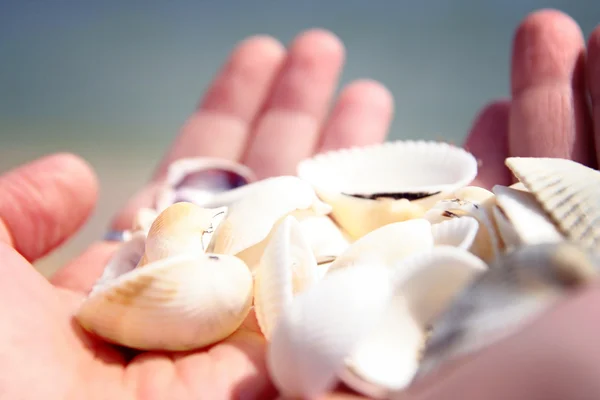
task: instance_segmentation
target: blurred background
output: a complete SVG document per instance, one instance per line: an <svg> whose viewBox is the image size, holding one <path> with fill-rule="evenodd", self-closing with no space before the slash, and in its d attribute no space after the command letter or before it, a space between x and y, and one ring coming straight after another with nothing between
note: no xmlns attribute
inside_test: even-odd
<svg viewBox="0 0 600 400"><path fill-rule="evenodd" d="M586 37L600 20L600 2L591 0L551 1L527 0L484 1L469 0L405 1L398 0L278 1L271 0L233 1L174 0L170 1L116 0L90 1L73 0L0 0L0 172L50 152L69 151L81 155L93 165L102 184L98 209L78 236L37 264L46 275L101 235L110 217L149 176L166 146L170 143L225 58L238 41L255 34L270 34L286 43L305 28L324 27L339 35L347 49L347 62L341 85L357 78L373 78L385 83L395 96L396 112L390 138L440 138L461 143L478 109L489 100L509 94L509 60L513 30L528 12L549 6L566 12L579 22Z"/></svg>

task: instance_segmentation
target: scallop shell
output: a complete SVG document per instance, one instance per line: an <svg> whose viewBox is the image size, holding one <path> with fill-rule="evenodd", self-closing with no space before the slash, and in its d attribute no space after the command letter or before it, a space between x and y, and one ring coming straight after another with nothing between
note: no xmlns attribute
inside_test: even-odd
<svg viewBox="0 0 600 400"><path fill-rule="evenodd" d="M458 247L467 250L469 250L473 244L477 235L479 228L479 222L474 218L467 216L462 216L464 217L453 218L440 222L431 226L434 241L434 245L446 245Z"/></svg>
<svg viewBox="0 0 600 400"><path fill-rule="evenodd" d="M434 242L431 224L426 219L413 219L406 221L398 222L389 224L372 231L351 244L348 249L335 259L329 267L330 271L364 263L377 263L390 266L411 254L423 251L427 251L433 248Z"/></svg>
<svg viewBox="0 0 600 400"><path fill-rule="evenodd" d="M487 269L485 262L463 249L450 246L442 245L429 252L419 253L402 260L394 268L393 282L395 296L387 308L385 316L367 338L361 341L348 360L348 368L341 373L341 378L346 384L359 392L372 398L386 398L392 392L406 387L411 381L418 369L420 355L424 346L428 327L458 293L476 277Z"/></svg>
<svg viewBox="0 0 600 400"><path fill-rule="evenodd" d="M248 167L225 159L200 157L180 159L172 163L168 169L166 181L159 191L155 202L157 211L161 211L173 204L181 201L190 202L203 207L216 208L223 205L207 206L207 202L212 201L215 194L237 188L255 181L256 177Z"/></svg>
<svg viewBox="0 0 600 400"><path fill-rule="evenodd" d="M496 258L503 244L500 240L492 217L493 213L492 209L495 204L495 197L493 193L482 188L474 187L466 187L461 190L454 192L453 197L438 201L434 206L425 213L424 218L434 224L446 220L463 216L469 216L475 218L479 223L480 226L470 251L487 262Z"/></svg>
<svg viewBox="0 0 600 400"><path fill-rule="evenodd" d="M412 141L396 141L364 147L339 150L321 154L299 163L297 171L299 177L311 183L321 198L333 207L332 216L339 225L355 239L384 225L422 216L425 211L438 200L459 188L468 185L477 175L477 161L471 154L460 148L442 142Z"/></svg>
<svg viewBox="0 0 600 400"><path fill-rule="evenodd" d="M392 289L389 268L373 264L365 266L357 266L332 272L324 277L319 283L295 297L290 307L283 310L273 332L267 351L267 365L270 377L282 396L292 398L315 399L330 390L338 381L338 375L345 368L344 361L362 338L366 337L374 325L384 317L385 309L392 296Z"/></svg>
<svg viewBox="0 0 600 400"><path fill-rule="evenodd" d="M326 204L319 200L311 186L297 177L289 176L282 176L263 180L246 186L246 194L238 201L230 205L227 213L215 231L206 251L215 253L236 255L246 262L251 270L255 269L261 257L273 227L279 221L286 216L291 214L299 217L305 215L324 215L330 212L331 208Z"/></svg>
<svg viewBox="0 0 600 400"><path fill-rule="evenodd" d="M565 236L574 241L578 241L589 246L600 246L600 172L571 160L555 158L535 158L511 157L506 159L506 164L514 174L535 197L542 207L549 215Z"/></svg>
<svg viewBox="0 0 600 400"><path fill-rule="evenodd" d="M259 326L266 339L270 339L272 330L280 314L282 309L289 307L294 296L310 287L322 278L324 274L320 271L308 241L304 235L299 222L292 216L288 216L274 228L274 234L269 241L262 256L259 267L255 275L254 292L254 308Z"/></svg>
<svg viewBox="0 0 600 400"><path fill-rule="evenodd" d="M514 333L564 295L570 287L576 286L592 281L598 274L599 256L572 243L562 242L557 244L549 243L521 247L500 257L488 271L479 277L452 302L434 322L432 331L427 344L418 374L420 378L448 361L478 350Z"/></svg>
<svg viewBox="0 0 600 400"><path fill-rule="evenodd" d="M518 246L526 244L553 243L559 242L564 240L564 236L558 231L553 222L547 215L537 202L531 193L503 186L496 185L493 189L496 196L496 205L494 209L494 217L499 231L506 245Z"/></svg>
<svg viewBox="0 0 600 400"><path fill-rule="evenodd" d="M84 300L75 317L83 328L111 342L137 349L179 351L199 348L218 342L233 333L242 323L250 311L253 286L252 276L246 265L236 257L224 255L183 253L148 264L142 268L137 268L105 283Z"/></svg>
<svg viewBox="0 0 600 400"><path fill-rule="evenodd" d="M206 209L189 202L178 202L166 208L154 220L148 232L146 240L144 259L141 265L185 252L190 252L198 254L204 252L204 236L214 230L213 224L216 216L225 211L218 209Z"/></svg>

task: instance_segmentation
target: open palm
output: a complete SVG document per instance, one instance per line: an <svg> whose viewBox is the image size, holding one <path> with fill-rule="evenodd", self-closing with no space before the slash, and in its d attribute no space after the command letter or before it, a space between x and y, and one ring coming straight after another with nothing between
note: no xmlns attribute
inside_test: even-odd
<svg viewBox="0 0 600 400"><path fill-rule="evenodd" d="M0 399L185 399L274 398L278 395L268 379L264 361L264 342L252 314L241 329L225 341L213 347L187 353L137 353L109 345L83 331L73 319L73 313L102 270L117 244L99 241L47 282L29 263L52 250L79 228L95 204L97 185L93 174L82 160L65 154L48 157L12 171L0 178L0 266L3 278L0 282L0 338L3 344L0 350ZM317 152L354 145L364 145L384 140L392 115L392 98L382 86L372 81L354 82L341 93L330 113L329 107L343 62L343 47L335 37L323 31L308 31L297 38L287 51L270 37L252 37L236 48L157 170L155 177L118 215L113 224L114 228L127 228L136 209L149 203L170 162L181 157L198 156L223 157L241 162L253 169L259 177L294 173L296 162ZM510 178L502 163L509 154L571 157L590 164L595 162L591 116L583 109L585 88L578 86L580 36L564 34L578 30L571 20L559 14L544 12L529 17L519 29L513 56L513 99L488 106L476 121L466 145L483 161L478 184L508 183ZM532 52L538 55L537 66L547 72L549 64L557 69L543 82L535 66L517 61ZM545 121L545 137L540 137L534 121ZM596 40L596 61L591 68L600 66L600 46ZM546 107L531 107L543 97ZM497 398L517 398L514 391ZM465 388L453 388L465 398ZM437 398L416 393L414 398ZM600 115L596 116L596 126L600 129Z"/></svg>

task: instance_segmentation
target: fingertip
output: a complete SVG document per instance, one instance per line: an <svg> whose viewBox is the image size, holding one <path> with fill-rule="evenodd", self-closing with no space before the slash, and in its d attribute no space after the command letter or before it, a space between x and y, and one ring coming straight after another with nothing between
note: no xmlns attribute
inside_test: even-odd
<svg viewBox="0 0 600 400"><path fill-rule="evenodd" d="M275 38L268 35L253 35L239 42L232 51L230 61L233 62L247 62L247 60L251 60L255 62L267 59L279 59L285 52L285 48L283 44Z"/></svg>
<svg viewBox="0 0 600 400"><path fill-rule="evenodd" d="M521 22L516 31L513 42L512 71L512 87L513 95L534 84L555 83L569 83L570 79L574 80L573 84L580 86L584 83L581 74L573 72L576 67L573 63L581 63L585 42L582 32L578 24L568 15L560 11L552 9L546 9L532 12Z"/></svg>
<svg viewBox="0 0 600 400"><path fill-rule="evenodd" d="M322 65L324 59L333 62L340 63L345 56L345 48L343 43L340 38L330 31L318 28L315 28L304 31L295 38L290 45L290 53L294 58L294 62L304 62L308 68L313 64Z"/></svg>
<svg viewBox="0 0 600 400"><path fill-rule="evenodd" d="M381 83L377 81L369 79L360 79L349 84L342 92L339 98L339 102L354 104L358 103L365 104L375 109L378 109L385 113L389 113L393 110L394 104L393 96L389 89Z"/></svg>
<svg viewBox="0 0 600 400"><path fill-rule="evenodd" d="M3 236L7 236L18 252L31 261L43 256L66 240L82 226L89 216L97 200L98 184L97 178L90 165L78 156L68 153L60 153L43 157L11 171L0 177L0 196L3 200L0 204L0 218L3 222Z"/></svg>

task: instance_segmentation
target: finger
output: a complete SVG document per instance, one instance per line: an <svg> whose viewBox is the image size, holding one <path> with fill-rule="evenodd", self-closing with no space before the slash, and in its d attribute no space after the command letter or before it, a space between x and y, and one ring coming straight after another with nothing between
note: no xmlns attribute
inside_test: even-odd
<svg viewBox="0 0 600 400"><path fill-rule="evenodd" d="M97 180L91 168L81 159L71 154L55 154L37 160L13 170L0 177L0 239L9 243L22 255L31 262L45 255L61 244L79 229L88 218L95 204L97 197Z"/></svg>
<svg viewBox="0 0 600 400"><path fill-rule="evenodd" d="M592 112L595 137L597 160L600 160L600 26L597 26L590 36L588 43L587 80L589 84L589 89L592 101Z"/></svg>
<svg viewBox="0 0 600 400"><path fill-rule="evenodd" d="M209 88L198 109L187 121L173 145L160 164L152 181L127 202L111 223L112 229L121 230L130 228L135 214L140 207L151 207L160 181L164 177L170 163L177 159L188 157L208 156L236 160L241 156L249 134L251 126L267 96L271 85L285 56L285 50L281 44L270 37L258 36L243 41L234 51ZM80 257L59 270L51 279L54 284L71 290L87 292L102 272L105 264L117 247L114 243L99 242L93 246Z"/></svg>
<svg viewBox="0 0 600 400"><path fill-rule="evenodd" d="M584 66L585 43L578 25L568 16L558 11L544 10L532 14L525 19L518 29L514 41L511 80L512 95L510 125L510 154L514 156L542 156L568 158L591 165L595 161L589 112L586 101Z"/></svg>
<svg viewBox="0 0 600 400"><path fill-rule="evenodd" d="M490 189L496 184L503 185L510 185L511 181L511 173L505 165L505 160L508 155L508 133L510 106L510 101L496 101L486 106L479 114L476 118L465 144L465 148L469 151L478 159L479 165L478 174L473 184L482 187Z"/></svg>
<svg viewBox="0 0 600 400"><path fill-rule="evenodd" d="M289 174L295 175L296 163L311 154L317 142L321 126L327 114L331 99L334 94L344 57L344 48L339 39L329 32L318 30L311 30L300 35L292 44L287 58L271 94L264 107L264 112L257 122L253 136L243 160L260 178L276 175Z"/></svg>
<svg viewBox="0 0 600 400"><path fill-rule="evenodd" d="M196 112L189 118L171 147L161 162L152 181L132 198L127 203L117 215L111 225L116 229L128 229L137 210L141 207L147 207L151 205L160 181L166 174L169 164L180 158L206 156L238 160L242 154L248 138L252 121L256 118L261 106L265 102L268 92L285 56L285 50L281 44L271 37L257 36L248 39L239 44L221 70L208 90Z"/></svg>
<svg viewBox="0 0 600 400"><path fill-rule="evenodd" d="M268 95L270 88L285 57L285 49L279 42L272 38L264 36L256 36L243 41L234 51L209 88L198 109L187 121L173 145L161 163L157 173L158 177L165 173L169 164L179 158L202 155L237 160L242 156L250 130L250 126Z"/></svg>
<svg viewBox="0 0 600 400"><path fill-rule="evenodd" d="M600 322L600 313L597 305L600 301L600 289L595 287L571 297L543 315L520 332L497 343L469 357L467 362L457 362L417 384L396 400L423 400L445 398L500 400L509 399L543 399L548 400L571 399L594 399L600 397L600 381L596 378L600 373L600 349L597 345Z"/></svg>
<svg viewBox="0 0 600 400"><path fill-rule="evenodd" d="M321 134L320 143L315 151L320 152L356 146L364 146L383 142L388 132L393 114L393 98L391 94L384 86L377 82L368 80L353 82L343 90Z"/></svg>

